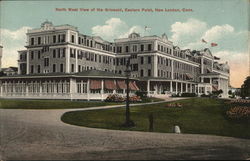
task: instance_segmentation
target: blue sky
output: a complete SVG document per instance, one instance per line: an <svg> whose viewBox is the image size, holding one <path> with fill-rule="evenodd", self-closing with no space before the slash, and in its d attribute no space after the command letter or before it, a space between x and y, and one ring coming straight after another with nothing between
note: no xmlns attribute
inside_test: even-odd
<svg viewBox="0 0 250 161"><path fill-rule="evenodd" d="M189 48L199 50L206 47L210 47L209 44L201 43L201 39L203 38L210 43L213 42L218 43L217 47L210 48L214 54L222 58L221 61L228 61L231 67L232 85L238 87L249 73L246 67L249 63L248 58L248 43L247 36L249 33L249 19L248 15L249 5L249 1L245 0L171 0L157 0L153 1L147 0L129 0L125 1L105 0L86 0L84 1L1 1L0 5L1 19L0 17L1 39L1 43L4 47L3 66L16 65L17 54L16 50L22 49L25 42L25 33L27 29L40 27L40 24L47 19L55 25L66 24L70 24L77 27L81 33L91 35L97 35L101 36L105 39L112 41L114 38L125 37L131 32L138 32L142 35L159 35L166 33L169 39L182 48ZM158 8L165 9L180 9L184 8L193 10L193 12L79 12L73 12L55 11L55 8L123 8L121 9L130 8L139 9L146 8L153 9ZM151 29L145 32L144 27L148 25ZM241 75L237 74L240 69Z"/></svg>

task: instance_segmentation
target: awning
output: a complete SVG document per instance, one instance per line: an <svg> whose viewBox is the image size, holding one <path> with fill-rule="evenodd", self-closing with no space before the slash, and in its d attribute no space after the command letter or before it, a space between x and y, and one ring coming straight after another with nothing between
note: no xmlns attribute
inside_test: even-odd
<svg viewBox="0 0 250 161"><path fill-rule="evenodd" d="M216 86L212 85L212 91L218 91L218 86Z"/></svg>
<svg viewBox="0 0 250 161"><path fill-rule="evenodd" d="M90 89L101 89L101 81L99 80L90 80Z"/></svg>
<svg viewBox="0 0 250 161"><path fill-rule="evenodd" d="M139 89L135 83L136 82L129 82L129 86L130 90L137 90L135 91L139 90Z"/></svg>
<svg viewBox="0 0 250 161"><path fill-rule="evenodd" d="M192 80L193 78L193 76L189 73L185 73L187 78L187 79Z"/></svg>
<svg viewBox="0 0 250 161"><path fill-rule="evenodd" d="M105 80L104 83L104 87L107 89L113 90L117 88L116 87L115 84L113 80Z"/></svg>
<svg viewBox="0 0 250 161"><path fill-rule="evenodd" d="M127 86L125 81L117 81L118 90L119 89L127 89ZM135 90L135 91L139 90L139 89L135 82L131 82L130 80L129 85L129 89L131 90Z"/></svg>
<svg viewBox="0 0 250 161"><path fill-rule="evenodd" d="M117 83L118 89L126 89L127 87L125 81L118 80Z"/></svg>

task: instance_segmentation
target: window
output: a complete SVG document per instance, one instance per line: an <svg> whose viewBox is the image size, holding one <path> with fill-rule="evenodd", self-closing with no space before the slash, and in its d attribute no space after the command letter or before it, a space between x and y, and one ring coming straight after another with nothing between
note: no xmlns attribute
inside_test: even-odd
<svg viewBox="0 0 250 161"><path fill-rule="evenodd" d="M31 38L31 45L34 45L34 38Z"/></svg>
<svg viewBox="0 0 250 161"><path fill-rule="evenodd" d="M151 51L152 49L152 44L148 44L148 51Z"/></svg>
<svg viewBox="0 0 250 161"><path fill-rule="evenodd" d="M158 51L160 51L160 45L158 45Z"/></svg>
<svg viewBox="0 0 250 161"><path fill-rule="evenodd" d="M31 65L31 69L30 72L31 74L34 73L34 67L35 66Z"/></svg>
<svg viewBox="0 0 250 161"><path fill-rule="evenodd" d="M144 57L141 57L141 64L144 64Z"/></svg>
<svg viewBox="0 0 250 161"><path fill-rule="evenodd" d="M62 53L62 57L65 57L66 48L63 48Z"/></svg>
<svg viewBox="0 0 250 161"><path fill-rule="evenodd" d="M61 42L65 42L65 34L63 34L61 38Z"/></svg>
<svg viewBox="0 0 250 161"><path fill-rule="evenodd" d="M78 37L78 44L81 44L81 39L82 38Z"/></svg>
<svg viewBox="0 0 250 161"><path fill-rule="evenodd" d="M137 52L137 45L133 45L133 52Z"/></svg>
<svg viewBox="0 0 250 161"><path fill-rule="evenodd" d="M41 37L38 37L38 44L41 44Z"/></svg>
<svg viewBox="0 0 250 161"><path fill-rule="evenodd" d="M34 59L34 51L31 51L31 59Z"/></svg>
<svg viewBox="0 0 250 161"><path fill-rule="evenodd" d="M151 75L151 71L152 70L148 69L148 77L152 76Z"/></svg>
<svg viewBox="0 0 250 161"><path fill-rule="evenodd" d="M81 72L81 65L78 65L78 72Z"/></svg>
<svg viewBox="0 0 250 161"><path fill-rule="evenodd" d="M56 35L53 35L53 43L56 43Z"/></svg>
<svg viewBox="0 0 250 161"><path fill-rule="evenodd" d="M117 47L117 53L121 53L122 51L122 47Z"/></svg>
<svg viewBox="0 0 250 161"><path fill-rule="evenodd" d="M58 56L56 57L60 58L60 47L58 50Z"/></svg>
<svg viewBox="0 0 250 161"><path fill-rule="evenodd" d="M142 43L141 47L141 51L144 51L144 45Z"/></svg>
<svg viewBox="0 0 250 161"><path fill-rule="evenodd" d="M60 64L60 72L63 72L63 64Z"/></svg>
<svg viewBox="0 0 250 161"><path fill-rule="evenodd" d="M151 64L151 56L148 56L148 64Z"/></svg>
<svg viewBox="0 0 250 161"><path fill-rule="evenodd" d="M71 42L74 43L74 39L75 39L74 35L71 35Z"/></svg>
<svg viewBox="0 0 250 161"><path fill-rule="evenodd" d="M44 64L45 68L47 66L49 66L49 58L44 58Z"/></svg>
<svg viewBox="0 0 250 161"><path fill-rule="evenodd" d="M41 53L39 49L38 53L39 54L37 55L39 60L41 57Z"/></svg>
<svg viewBox="0 0 250 161"><path fill-rule="evenodd" d="M56 72L56 64L53 64L53 72Z"/></svg>
<svg viewBox="0 0 250 161"><path fill-rule="evenodd" d="M53 58L56 58L56 49L53 49Z"/></svg>
<svg viewBox="0 0 250 161"><path fill-rule="evenodd" d="M41 72L40 65L38 65L37 68L37 73L40 73Z"/></svg>
<svg viewBox="0 0 250 161"><path fill-rule="evenodd" d="M143 77L143 73L144 74L142 69L140 72L140 76Z"/></svg>
<svg viewBox="0 0 250 161"><path fill-rule="evenodd" d="M74 64L71 64L71 72L74 72Z"/></svg>
<svg viewBox="0 0 250 161"><path fill-rule="evenodd" d="M129 52L129 46L126 46L126 52Z"/></svg>

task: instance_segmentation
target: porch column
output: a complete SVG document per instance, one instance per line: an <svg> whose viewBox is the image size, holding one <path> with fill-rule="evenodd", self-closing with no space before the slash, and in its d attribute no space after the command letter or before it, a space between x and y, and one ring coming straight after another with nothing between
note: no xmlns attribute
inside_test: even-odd
<svg viewBox="0 0 250 161"><path fill-rule="evenodd" d="M42 93L42 81L40 79L39 84L40 91L39 94L40 96Z"/></svg>
<svg viewBox="0 0 250 161"><path fill-rule="evenodd" d="M178 91L178 83L176 81L176 86L175 90L176 88L175 92L177 95Z"/></svg>
<svg viewBox="0 0 250 161"><path fill-rule="evenodd" d="M87 83L87 99L89 102L90 98L90 80L88 78Z"/></svg>
<svg viewBox="0 0 250 161"><path fill-rule="evenodd" d="M185 90L187 94L188 92L188 83L186 83L186 90Z"/></svg>
<svg viewBox="0 0 250 161"><path fill-rule="evenodd" d="M148 80L147 83L147 94L149 97L150 91L150 80Z"/></svg>
<svg viewBox="0 0 250 161"><path fill-rule="evenodd" d="M172 85L172 81L170 81L170 91L172 94L173 90Z"/></svg>
<svg viewBox="0 0 250 161"><path fill-rule="evenodd" d="M70 78L70 96L72 100L73 98L73 94L76 94L77 89L75 88L77 88L76 83L76 79L74 78ZM64 87L68 88L66 86L68 85L66 84L68 83L65 83L66 87L65 85Z"/></svg>
<svg viewBox="0 0 250 161"><path fill-rule="evenodd" d="M103 98L104 96L104 80L102 78L101 83L101 100L105 99Z"/></svg>
<svg viewBox="0 0 250 161"><path fill-rule="evenodd" d="M157 94L158 90L157 82L154 87L155 90L154 93Z"/></svg>
<svg viewBox="0 0 250 161"><path fill-rule="evenodd" d="M113 92L114 95L116 93L116 89L114 89ZM114 81L115 87L117 87L115 79Z"/></svg>
<svg viewBox="0 0 250 161"><path fill-rule="evenodd" d="M181 83L181 93L183 93L183 83Z"/></svg>

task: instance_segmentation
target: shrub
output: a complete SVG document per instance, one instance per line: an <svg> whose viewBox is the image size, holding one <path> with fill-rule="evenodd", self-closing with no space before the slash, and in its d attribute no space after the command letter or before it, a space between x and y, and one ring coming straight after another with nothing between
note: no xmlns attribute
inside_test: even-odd
<svg viewBox="0 0 250 161"><path fill-rule="evenodd" d="M105 102L124 102L125 100L123 97L117 94L112 94L108 95L108 96L105 100Z"/></svg>
<svg viewBox="0 0 250 161"><path fill-rule="evenodd" d="M146 98L147 96L147 92L145 91L136 91L136 93L135 94L141 98Z"/></svg>
<svg viewBox="0 0 250 161"><path fill-rule="evenodd" d="M126 97L123 97L117 94L110 94L105 100L105 102L122 102L126 101ZM139 96L133 95L135 96L130 96L129 99L129 101L134 102L141 102L142 101L140 97L141 96Z"/></svg>
<svg viewBox="0 0 250 161"><path fill-rule="evenodd" d="M196 94L194 93L182 93L182 95L180 96L185 97L196 97Z"/></svg>
<svg viewBox="0 0 250 161"><path fill-rule="evenodd" d="M231 109L226 112L228 118L236 120L250 120L250 107L246 107L236 106L237 107L229 108Z"/></svg>

